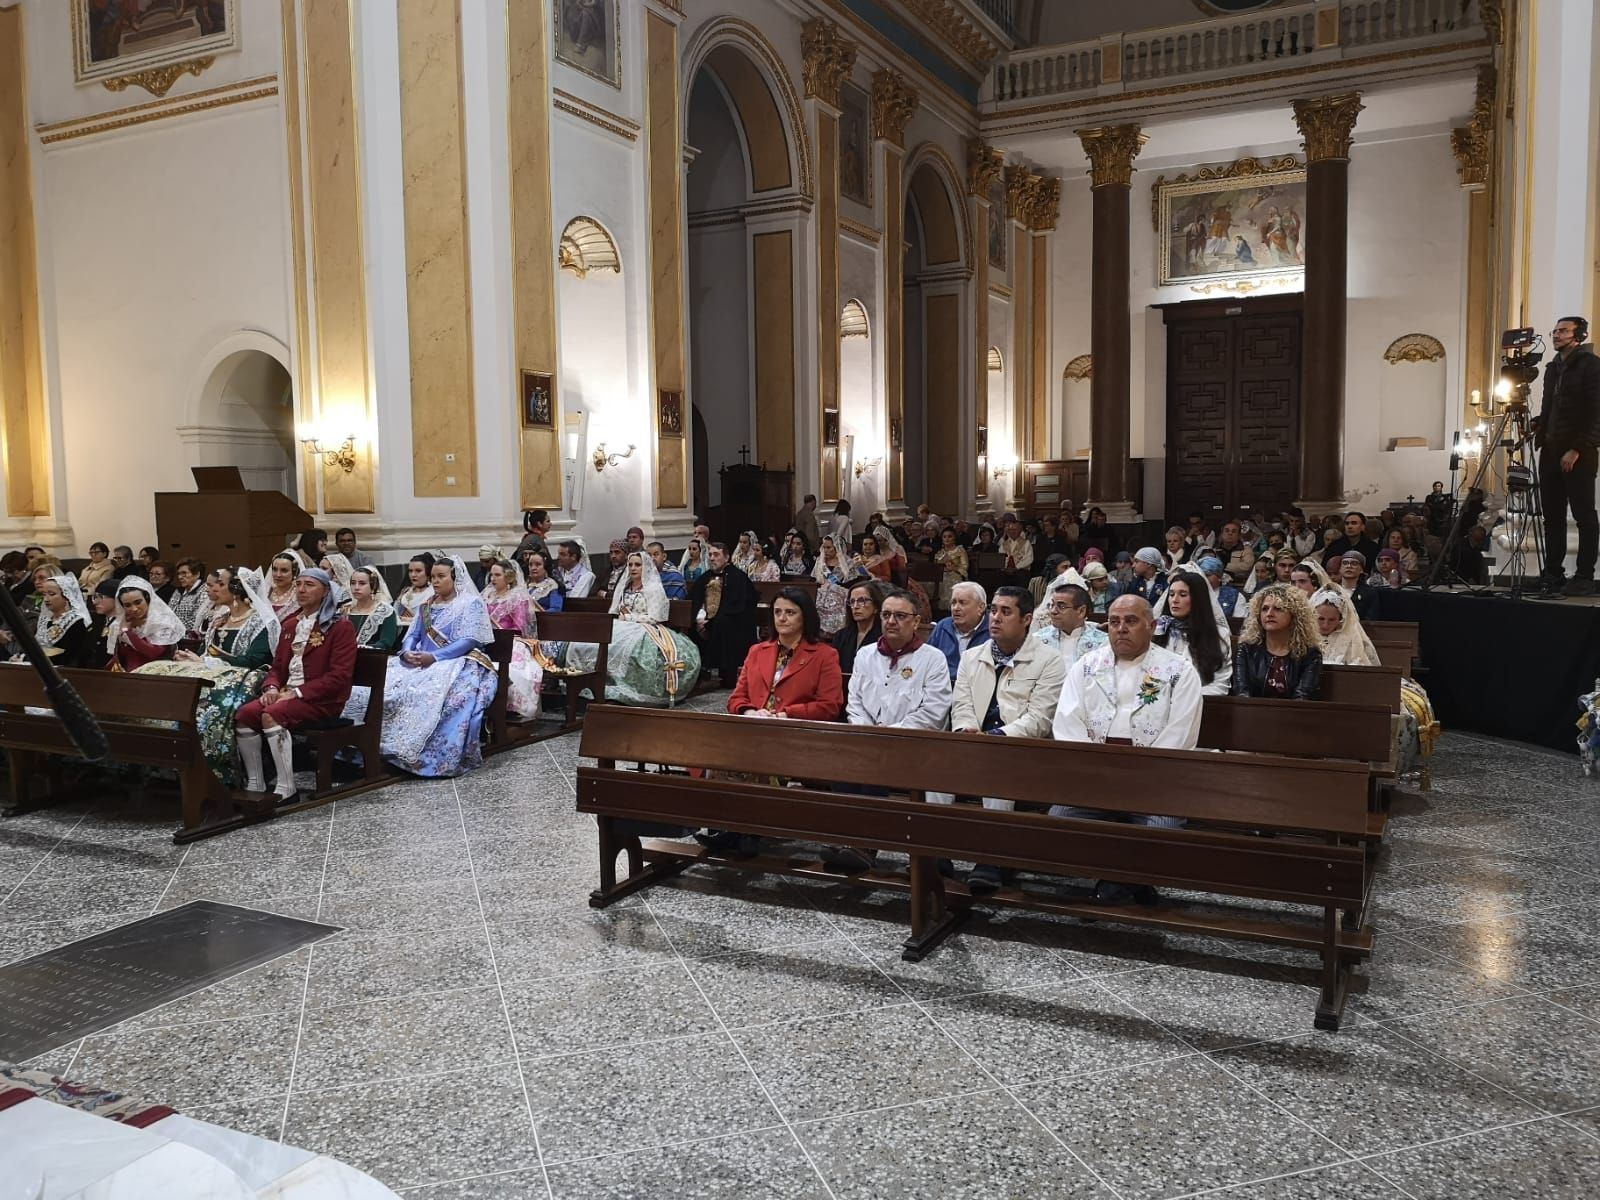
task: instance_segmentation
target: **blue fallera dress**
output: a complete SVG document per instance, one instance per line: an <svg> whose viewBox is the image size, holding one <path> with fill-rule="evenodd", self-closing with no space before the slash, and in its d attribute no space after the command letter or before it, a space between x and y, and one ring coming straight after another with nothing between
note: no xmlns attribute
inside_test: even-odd
<svg viewBox="0 0 1600 1200"><path fill-rule="evenodd" d="M411 667L398 657L389 661L385 686L381 751L385 759L402 770L424 777L453 777L474 769L483 762L480 741L484 718L497 691L498 673L484 649L494 641L493 625L481 596L458 594L447 603L430 600L421 606L400 650L433 654L435 661L427 667Z"/></svg>

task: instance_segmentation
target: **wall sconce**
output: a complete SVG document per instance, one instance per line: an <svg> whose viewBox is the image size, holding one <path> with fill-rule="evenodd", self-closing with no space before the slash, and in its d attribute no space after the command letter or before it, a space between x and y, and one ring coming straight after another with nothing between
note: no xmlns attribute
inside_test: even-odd
<svg viewBox="0 0 1600 1200"><path fill-rule="evenodd" d="M993 480L998 481L1012 473L1016 466L1018 460L1013 456L1008 456L997 459L991 473Z"/></svg>
<svg viewBox="0 0 1600 1200"><path fill-rule="evenodd" d="M882 456L869 456L856 462L853 469L855 477L859 480L871 474L882 461Z"/></svg>
<svg viewBox="0 0 1600 1200"><path fill-rule="evenodd" d="M622 460L632 456L636 448L634 444L629 444L627 450L622 453L607 453L604 442L600 442L591 456L595 471L601 472L608 466L615 466Z"/></svg>
<svg viewBox="0 0 1600 1200"><path fill-rule="evenodd" d="M323 448L321 438L315 435L302 437L301 442L312 454L320 456L326 464L337 466L346 474L352 473L356 465L356 456L355 452L356 438L354 433L346 436L342 444L334 449Z"/></svg>

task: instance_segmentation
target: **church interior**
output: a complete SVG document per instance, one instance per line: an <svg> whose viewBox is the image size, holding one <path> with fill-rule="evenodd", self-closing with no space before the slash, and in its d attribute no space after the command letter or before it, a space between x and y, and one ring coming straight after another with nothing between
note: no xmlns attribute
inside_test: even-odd
<svg viewBox="0 0 1600 1200"><path fill-rule="evenodd" d="M1587 329L1600 297L1600 29L1586 0L0 0L0 760L0 1200L108 1197L1001 1198L1348 1200L1593 1197L1600 1186L1600 604L1594 597L1600 372Z"/></svg>

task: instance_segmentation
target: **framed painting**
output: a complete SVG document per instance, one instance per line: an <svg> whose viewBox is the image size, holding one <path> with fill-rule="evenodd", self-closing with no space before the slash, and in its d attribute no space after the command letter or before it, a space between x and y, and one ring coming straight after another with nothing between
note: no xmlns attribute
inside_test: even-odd
<svg viewBox="0 0 1600 1200"><path fill-rule="evenodd" d="M558 61L621 89L620 27L617 0L556 0L553 5L555 57Z"/></svg>
<svg viewBox="0 0 1600 1200"><path fill-rule="evenodd" d="M658 428L660 437L682 439L684 435L683 404L683 393L679 391L660 390L658 402Z"/></svg>
<svg viewBox="0 0 1600 1200"><path fill-rule="evenodd" d="M838 410L834 409L828 409L824 411L823 428L823 444L827 447L838 447L840 443L840 420Z"/></svg>
<svg viewBox="0 0 1600 1200"><path fill-rule="evenodd" d="M553 377L549 374L532 372L524 370L521 374L522 390L521 410L523 427L530 429L554 429Z"/></svg>
<svg viewBox="0 0 1600 1200"><path fill-rule="evenodd" d="M1304 274L1306 179L1304 166L1291 157L1267 163L1245 158L1223 168L1202 168L1193 176L1183 175L1171 181L1159 177L1154 186L1155 221L1159 236L1159 285L1226 282L1265 278L1290 278Z"/></svg>
<svg viewBox="0 0 1600 1200"><path fill-rule="evenodd" d="M839 180L841 196L864 206L872 205L871 152L868 118L868 98L862 90L846 83L841 89L839 128Z"/></svg>
<svg viewBox="0 0 1600 1200"><path fill-rule="evenodd" d="M987 426L980 425L977 429L976 444L976 452L979 457L986 457L988 452L988 431Z"/></svg>
<svg viewBox="0 0 1600 1200"><path fill-rule="evenodd" d="M162 67L193 63L238 48L236 0L139 0L116 2L109 0L68 0L72 17L75 81L79 84L115 79ZM204 63L194 68L196 74Z"/></svg>
<svg viewBox="0 0 1600 1200"><path fill-rule="evenodd" d="M1009 221L1007 216L1005 191L1001 183L997 180L990 188L989 194L988 223L987 235L989 264L991 268L1002 272L1006 270Z"/></svg>

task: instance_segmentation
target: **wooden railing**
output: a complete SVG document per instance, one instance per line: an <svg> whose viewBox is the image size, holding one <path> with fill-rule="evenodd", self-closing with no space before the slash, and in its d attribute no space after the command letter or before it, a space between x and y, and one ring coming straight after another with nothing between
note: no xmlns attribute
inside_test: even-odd
<svg viewBox="0 0 1600 1200"><path fill-rule="evenodd" d="M1108 36L1099 40L1016 51L995 66L983 99L1003 103L1091 92L1106 94L1165 82L1224 80L1276 69L1299 60L1353 59L1421 42L1468 42L1482 34L1478 0L1309 0L1248 16L1221 18L1143 32Z"/></svg>

